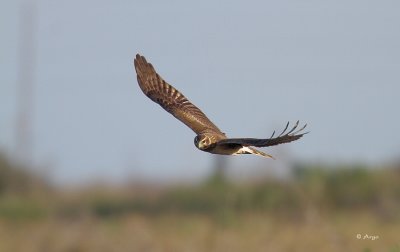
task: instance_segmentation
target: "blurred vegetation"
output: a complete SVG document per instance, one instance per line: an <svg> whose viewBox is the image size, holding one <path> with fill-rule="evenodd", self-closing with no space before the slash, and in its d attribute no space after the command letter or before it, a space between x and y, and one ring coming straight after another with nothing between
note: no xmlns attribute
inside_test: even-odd
<svg viewBox="0 0 400 252"><path fill-rule="evenodd" d="M19 165L7 158L4 154L0 153L0 217L8 219L33 219L45 216L48 209L48 196L53 194L53 190L49 183L39 174L34 173L23 166Z"/></svg>
<svg viewBox="0 0 400 252"><path fill-rule="evenodd" d="M99 251L126 251L127 246L133 251L163 251L168 248L172 251L187 251L187 247L179 247L189 242L189 248L199 248L193 251L264 251L265 246L270 246L272 251L309 251L310 243L325 251L351 250L366 251L400 251L400 246L397 242L400 220L400 166L370 167L364 165L330 166L319 164L299 164L294 167L291 178L283 179L265 178L261 180L237 183L228 179L217 168L215 174L195 185L178 185L166 187L133 183L119 186L100 185L83 188L58 188L51 185L43 176L17 164L5 156L0 154L0 238L0 251ZM360 243L355 236L359 232L363 234L385 236L385 242L375 243ZM224 232L220 233L218 229L230 231L231 238L226 238ZM118 243L124 244L120 250L115 249ZM34 246L23 246L25 240ZM27 236L27 232L38 235ZM186 233L191 234L182 241ZM74 242L65 242L70 238ZM15 236L10 235L10 229Z"/></svg>
<svg viewBox="0 0 400 252"><path fill-rule="evenodd" d="M227 216L247 212L265 212L279 216L302 218L310 207L320 211L365 210L371 211L384 221L399 218L400 208L400 169L395 167L375 169L361 165L348 166L298 165L293 169L293 176L286 180L266 179L256 183L235 183L228 180L220 173L215 174L202 183L195 185L177 186L166 188L138 188L128 186L110 189L105 188L83 188L68 194L60 190L55 190L49 183L39 176L22 167L15 165L4 156L0 156L0 217L7 218L36 218L45 216L49 214L71 218L86 215L103 218L135 213L150 215L166 213L204 214L218 217Z"/></svg>
<svg viewBox="0 0 400 252"><path fill-rule="evenodd" d="M12 161L0 152L0 197L8 194L19 195L24 195L31 194L38 190L40 191L49 190L49 186L45 180L39 174L35 174L30 170Z"/></svg>
<svg viewBox="0 0 400 252"><path fill-rule="evenodd" d="M98 216L105 217L113 216L131 212L139 212L147 214L153 214L169 212L219 214L227 211L235 213L250 211L266 211L278 215L297 216L311 205L321 210L331 211L342 210L353 210L366 209L376 212L380 217L389 219L398 217L400 206L400 173L399 169L367 169L368 167L357 166L351 167L334 167L304 166L296 167L293 179L286 181L268 179L255 184L239 184L228 181L220 177L211 177L202 184L194 186L182 186L168 189L157 196L149 198L145 195L128 198L100 198L92 202L91 208L93 213Z"/></svg>

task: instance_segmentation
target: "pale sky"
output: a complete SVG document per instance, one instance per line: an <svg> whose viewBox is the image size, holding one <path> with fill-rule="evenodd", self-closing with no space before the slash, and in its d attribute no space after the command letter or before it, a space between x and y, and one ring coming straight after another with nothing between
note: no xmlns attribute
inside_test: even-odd
<svg viewBox="0 0 400 252"><path fill-rule="evenodd" d="M380 163L398 159L400 154L399 117L400 99L400 1L379 1L210 1L151 1L37 0L35 85L33 115L34 165L48 168L50 178L62 183L89 182L93 177L107 179L122 179L129 177L156 179L170 179L201 176L209 173L212 162L211 155L197 150L193 143L194 133L143 95L138 87L132 61L136 53L141 53L153 64L160 74L207 114L229 137L269 137L273 130L282 130L287 121L308 123L309 134L295 143L263 150L274 155L279 161L265 160L255 156L231 157L228 163L233 167L247 171L252 166L267 168L285 160ZM12 154L15 149L15 128L17 113L17 90L20 1L4 1L0 3L0 27L1 31L0 58L0 150Z"/></svg>

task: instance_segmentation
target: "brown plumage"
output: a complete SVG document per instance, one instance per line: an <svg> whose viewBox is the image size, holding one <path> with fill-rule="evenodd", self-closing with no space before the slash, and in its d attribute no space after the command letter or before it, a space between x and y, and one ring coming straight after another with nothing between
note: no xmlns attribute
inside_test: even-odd
<svg viewBox="0 0 400 252"><path fill-rule="evenodd" d="M307 126L305 125L298 130L298 121L292 129L287 132L289 122L281 134L274 138L275 131L271 137L266 139L244 138L227 138L215 124L211 122L203 112L189 101L185 96L176 89L161 78L152 65L146 61L145 57L137 54L134 62L138 83L144 94L193 130L197 135L194 140L197 148L204 151L216 154L230 155L243 154L253 154L261 156L274 158L270 155L262 152L251 147L251 146L260 147L266 147L294 141L302 137L305 133L299 133Z"/></svg>

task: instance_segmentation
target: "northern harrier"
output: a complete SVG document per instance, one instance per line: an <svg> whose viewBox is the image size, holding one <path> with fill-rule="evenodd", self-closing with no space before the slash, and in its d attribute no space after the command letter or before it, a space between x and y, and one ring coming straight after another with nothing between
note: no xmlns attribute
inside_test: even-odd
<svg viewBox="0 0 400 252"><path fill-rule="evenodd" d="M152 65L146 61L145 57L137 54L134 62L138 83L144 94L193 130L197 135L194 139L195 146L200 150L215 154L229 155L248 154L253 154L270 158L274 158L270 155L262 152L252 147L266 147L294 141L302 137L305 133L301 133L306 125L297 130L299 120L287 133L289 122L281 134L274 138L275 130L270 138L265 139L247 138L227 138L225 134L218 127L213 124L201 110L194 105L180 92L161 78Z"/></svg>

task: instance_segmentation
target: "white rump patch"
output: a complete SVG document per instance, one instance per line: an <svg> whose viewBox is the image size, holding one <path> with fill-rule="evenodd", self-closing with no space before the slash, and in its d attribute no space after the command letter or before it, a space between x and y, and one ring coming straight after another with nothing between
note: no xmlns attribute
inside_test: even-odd
<svg viewBox="0 0 400 252"><path fill-rule="evenodd" d="M256 155L268 158L270 158L274 159L274 157L270 155L265 153L249 147L245 146L244 146L238 150L234 155L250 153Z"/></svg>

